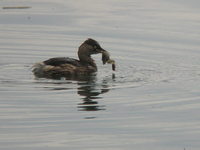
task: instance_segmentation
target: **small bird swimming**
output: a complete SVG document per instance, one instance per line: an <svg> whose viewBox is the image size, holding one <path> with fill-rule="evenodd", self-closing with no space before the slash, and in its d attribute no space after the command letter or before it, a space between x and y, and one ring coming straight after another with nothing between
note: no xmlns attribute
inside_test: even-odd
<svg viewBox="0 0 200 150"><path fill-rule="evenodd" d="M78 54L79 60L73 58L65 57L59 57L51 58L42 62L37 63L33 66L33 70L32 71L36 77L48 78L52 78L71 77L75 77L83 75L88 75L97 71L97 67L94 60L90 57L92 56L90 55L102 53L102 58L103 64L108 63L112 64L112 67L114 71L115 69L115 61L111 59L109 53L101 47L99 43L93 39L89 38L81 44L78 50Z"/></svg>

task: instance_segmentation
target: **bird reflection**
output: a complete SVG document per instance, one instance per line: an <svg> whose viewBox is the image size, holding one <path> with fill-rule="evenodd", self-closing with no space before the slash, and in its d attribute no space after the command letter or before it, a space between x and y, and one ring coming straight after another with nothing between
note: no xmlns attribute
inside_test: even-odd
<svg viewBox="0 0 200 150"><path fill-rule="evenodd" d="M105 107L107 106L103 105L99 105L97 100L102 99L101 94L105 93L109 91L108 87L108 81L105 79L99 83L97 83L97 81L96 76L90 76L86 78L85 82L79 82L78 85L79 85L78 92L77 92L82 98L83 102L78 104L78 110L81 111L95 111L104 110L106 109Z"/></svg>
<svg viewBox="0 0 200 150"><path fill-rule="evenodd" d="M101 81L97 80L97 78L95 74L92 75L88 76L82 76L66 78L57 80L54 81L57 81L52 83L54 84L71 84L71 81L77 81L78 89L77 87L77 92L81 97L82 102L80 103L78 103L78 110L81 111L94 111L105 110L107 106L103 105L99 105L98 99L99 100L103 98L101 95L109 91L109 84L111 80L114 81L115 77L114 73L111 77L108 77L104 79ZM68 90L72 88L66 87L53 87L46 86L48 87L43 87L53 90ZM51 84L51 83L42 81L42 84L43 83L47 84ZM64 80L66 82L61 82L59 80ZM86 119L91 119L91 117L90 117ZM41 83L41 82L37 82L37 83ZM58 80L59 82L57 82Z"/></svg>

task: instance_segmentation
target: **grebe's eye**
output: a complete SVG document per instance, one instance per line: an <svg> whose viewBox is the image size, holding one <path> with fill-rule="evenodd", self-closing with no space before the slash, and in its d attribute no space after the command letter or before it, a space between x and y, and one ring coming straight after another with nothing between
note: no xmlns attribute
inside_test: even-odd
<svg viewBox="0 0 200 150"><path fill-rule="evenodd" d="M98 46L94 45L94 49L97 49L97 47Z"/></svg>

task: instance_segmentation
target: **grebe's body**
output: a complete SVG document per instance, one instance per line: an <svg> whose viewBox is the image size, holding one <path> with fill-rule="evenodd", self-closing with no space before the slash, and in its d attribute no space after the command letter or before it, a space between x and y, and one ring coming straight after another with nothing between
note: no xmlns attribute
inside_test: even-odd
<svg viewBox="0 0 200 150"><path fill-rule="evenodd" d="M78 53L79 60L71 58L65 57L61 57L51 58L45 61L37 63L33 66L33 72L36 77L55 78L67 77L71 77L83 75L87 75L93 73L97 71L97 67L94 60L91 57L92 54L95 54L102 53L102 56L106 54L108 58L106 59L109 59L109 55L107 51L102 48L101 47L98 42L92 39L87 39L84 43L83 42L79 48Z"/></svg>

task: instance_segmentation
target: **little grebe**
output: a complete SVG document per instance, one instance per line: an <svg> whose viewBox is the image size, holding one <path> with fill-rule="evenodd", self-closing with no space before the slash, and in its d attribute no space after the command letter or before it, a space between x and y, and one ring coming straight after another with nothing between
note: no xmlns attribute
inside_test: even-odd
<svg viewBox="0 0 200 150"><path fill-rule="evenodd" d="M61 57L51 58L45 61L37 63L33 66L33 72L36 77L54 78L69 77L74 76L87 75L97 71L97 67L94 60L91 57L92 54L95 54L102 53L102 60L105 65L106 62L114 65L114 61L110 59L109 54L107 51L102 48L101 47L98 42L94 40L89 38L79 46L78 54L79 60L71 58L65 57Z"/></svg>

